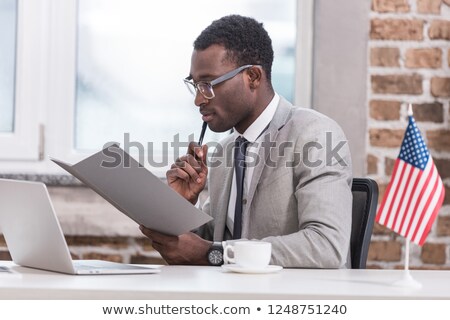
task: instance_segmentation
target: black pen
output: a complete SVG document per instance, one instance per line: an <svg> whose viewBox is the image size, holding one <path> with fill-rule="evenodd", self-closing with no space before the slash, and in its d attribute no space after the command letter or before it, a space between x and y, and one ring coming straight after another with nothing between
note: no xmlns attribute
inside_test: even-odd
<svg viewBox="0 0 450 320"><path fill-rule="evenodd" d="M203 145L202 144L205 133L206 132L207 124L206 122L203 122L202 128L200 136L198 143L199 146Z"/></svg>

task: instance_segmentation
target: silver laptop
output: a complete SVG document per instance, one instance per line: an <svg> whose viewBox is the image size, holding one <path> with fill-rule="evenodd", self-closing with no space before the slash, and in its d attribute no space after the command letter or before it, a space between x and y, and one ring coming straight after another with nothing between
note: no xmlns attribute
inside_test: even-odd
<svg viewBox="0 0 450 320"><path fill-rule="evenodd" d="M76 260L72 261L70 253L61 228L56 216L52 203L45 184L37 182L20 181L7 179L0 179L0 230L3 234L12 258L15 263L22 266L70 274L131 274L156 273L160 272L160 266L140 266L97 260Z"/></svg>

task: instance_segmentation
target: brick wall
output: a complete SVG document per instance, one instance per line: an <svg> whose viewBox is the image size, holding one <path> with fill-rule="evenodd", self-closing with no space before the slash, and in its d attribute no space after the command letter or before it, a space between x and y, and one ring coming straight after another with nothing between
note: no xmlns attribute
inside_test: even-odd
<svg viewBox="0 0 450 320"><path fill-rule="evenodd" d="M110 237L106 236L66 236L66 240L73 259L98 259L116 262L144 264L166 264L160 256L151 246L147 240L143 238L126 237L114 236ZM7 248L3 235L0 234L0 260L11 260L11 256Z"/></svg>
<svg viewBox="0 0 450 320"><path fill-rule="evenodd" d="M450 91L450 0L372 0L372 10L370 18L370 24L368 88L368 136L367 173L380 184L380 200L389 181L407 123L407 104L412 103L414 115L446 187L446 195L444 203L425 245L421 247L410 245L410 264L411 268L440 269L450 269L450 109L449 105ZM404 240L383 227L376 225L370 248L368 266L374 268L402 268L404 259Z"/></svg>

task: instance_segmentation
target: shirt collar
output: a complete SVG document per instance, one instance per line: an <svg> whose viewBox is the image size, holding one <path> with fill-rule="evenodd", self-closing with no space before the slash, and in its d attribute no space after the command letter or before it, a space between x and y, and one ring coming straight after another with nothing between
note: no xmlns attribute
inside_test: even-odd
<svg viewBox="0 0 450 320"><path fill-rule="evenodd" d="M275 113L280 100L279 94L275 93L274 97L268 105L259 116L247 129L242 135L245 139L252 143L255 142L260 135L267 127L271 121ZM234 129L235 138L241 135Z"/></svg>

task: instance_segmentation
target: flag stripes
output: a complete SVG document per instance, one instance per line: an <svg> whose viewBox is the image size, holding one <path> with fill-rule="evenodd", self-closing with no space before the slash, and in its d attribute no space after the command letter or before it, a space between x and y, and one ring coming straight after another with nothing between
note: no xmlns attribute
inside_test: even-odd
<svg viewBox="0 0 450 320"><path fill-rule="evenodd" d="M423 245L441 206L444 198L445 192L444 186L431 157L415 124L414 120L411 115L409 124L405 135L400 154L395 163L391 180L387 188L382 202L377 214L376 221L402 236L419 245Z"/></svg>

